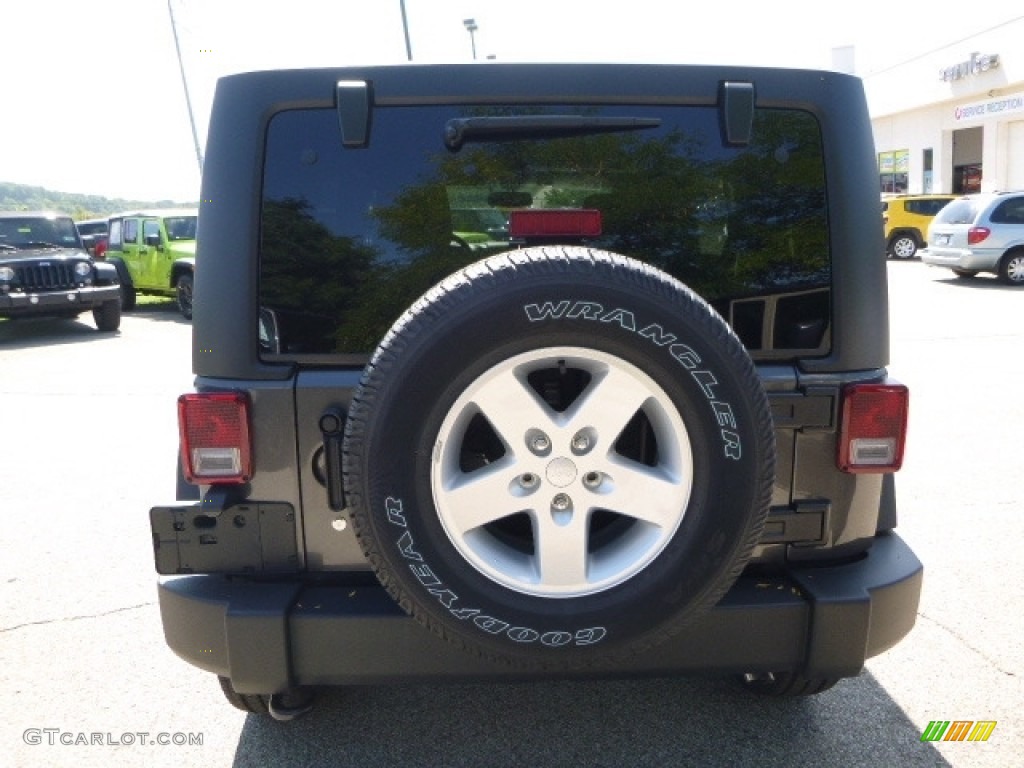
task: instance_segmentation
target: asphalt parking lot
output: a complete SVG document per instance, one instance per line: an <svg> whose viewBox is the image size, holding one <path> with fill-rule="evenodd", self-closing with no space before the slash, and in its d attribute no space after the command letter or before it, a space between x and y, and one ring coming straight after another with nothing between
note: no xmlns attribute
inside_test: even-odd
<svg viewBox="0 0 1024 768"><path fill-rule="evenodd" d="M171 306L156 305L125 315L118 335L97 334L89 315L77 321L0 322L0 400L3 448L0 452L0 682L0 765L406 766L1005 766L1021 764L1024 657L1024 570L1018 544L1024 537L1024 440L1024 327L1020 320L1024 292L985 278L966 281L916 262L890 262L892 374L913 389L907 461L897 480L901 529L925 565L925 589L916 628L900 646L869 662L864 673L819 696L793 701L755 700L721 680L677 679L442 685L416 683L325 692L311 715L287 725L235 711L223 699L215 679L175 658L162 641L146 511L174 499L175 397L190 388L190 327ZM988 742L921 742L921 733L933 720L996 721Z"/></svg>

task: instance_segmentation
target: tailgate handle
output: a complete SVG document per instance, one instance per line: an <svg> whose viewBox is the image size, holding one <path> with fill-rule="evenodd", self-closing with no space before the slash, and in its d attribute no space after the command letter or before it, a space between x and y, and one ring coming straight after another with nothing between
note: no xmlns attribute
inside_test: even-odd
<svg viewBox="0 0 1024 768"><path fill-rule="evenodd" d="M331 406L319 418L319 427L323 437L325 481L329 507L335 511L341 511L345 506L341 467L342 445L345 417L344 411L340 408Z"/></svg>

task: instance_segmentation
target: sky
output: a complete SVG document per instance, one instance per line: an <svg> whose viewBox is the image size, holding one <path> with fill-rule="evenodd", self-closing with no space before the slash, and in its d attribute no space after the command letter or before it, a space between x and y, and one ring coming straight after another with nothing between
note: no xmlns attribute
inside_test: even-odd
<svg viewBox="0 0 1024 768"><path fill-rule="evenodd" d="M481 66L491 57L499 61L620 61L832 68L834 49L853 46L856 74L866 76L1019 15L1001 3L966 5L955 0L933 0L923 12L921 3L874 0L837 4L815 0L734 0L729 3L640 0L367 0L4 0L0 5L0 181L42 186L52 190L141 200L191 202L199 199L200 172L195 143L202 152L217 77L235 72L271 68L403 63L408 59L401 12L404 4L413 62L425 63L471 62L474 44ZM472 36L463 21L472 17L478 28Z"/></svg>

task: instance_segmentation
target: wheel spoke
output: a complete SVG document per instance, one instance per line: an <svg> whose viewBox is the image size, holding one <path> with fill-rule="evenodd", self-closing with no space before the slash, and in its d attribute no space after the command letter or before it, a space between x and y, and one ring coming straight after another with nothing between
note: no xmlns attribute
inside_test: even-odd
<svg viewBox="0 0 1024 768"><path fill-rule="evenodd" d="M1024 256L1016 256L1009 261L1007 267L1007 275L1010 281L1015 283L1020 282L1024 282Z"/></svg>
<svg viewBox="0 0 1024 768"><path fill-rule="evenodd" d="M554 422L555 413L546 405L526 382L521 380L513 373L507 373L493 378L481 386L473 395L472 401L504 442L515 451L522 446L527 429L531 427L540 428L550 427Z"/></svg>
<svg viewBox="0 0 1024 768"><path fill-rule="evenodd" d="M536 552L540 581L546 587L579 587L587 582L588 543L588 520L584 510L576 510L566 515L566 519L562 522L546 508L537 511L536 534Z"/></svg>
<svg viewBox="0 0 1024 768"><path fill-rule="evenodd" d="M650 467L631 461L612 459L607 469L608 487L606 495L602 496L600 506L622 515L647 522L662 528L676 524L681 514L680 499L687 496L689 478L674 478L665 468Z"/></svg>
<svg viewBox="0 0 1024 768"><path fill-rule="evenodd" d="M513 459L507 457L493 464L469 473L457 473L446 479L444 490L449 517L448 522L462 535L482 526L523 510L528 504L521 498L510 494L510 487L515 479L511 470L515 463Z"/></svg>
<svg viewBox="0 0 1024 768"><path fill-rule="evenodd" d="M630 421L643 404L651 398L651 393L645 385L627 373L610 367L599 376L595 376L590 385L576 400L565 415L567 424L576 428L589 427L594 429L605 450L610 449Z"/></svg>

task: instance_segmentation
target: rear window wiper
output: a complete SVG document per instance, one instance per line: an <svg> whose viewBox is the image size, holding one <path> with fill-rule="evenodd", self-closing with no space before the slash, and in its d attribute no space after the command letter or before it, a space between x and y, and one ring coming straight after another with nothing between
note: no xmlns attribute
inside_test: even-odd
<svg viewBox="0 0 1024 768"><path fill-rule="evenodd" d="M650 129L659 127L662 121L657 118L625 117L592 117L569 115L535 115L527 116L454 118L447 121L444 131L444 141L447 148L455 153L466 143L477 142L498 142L527 139L546 139Z"/></svg>

